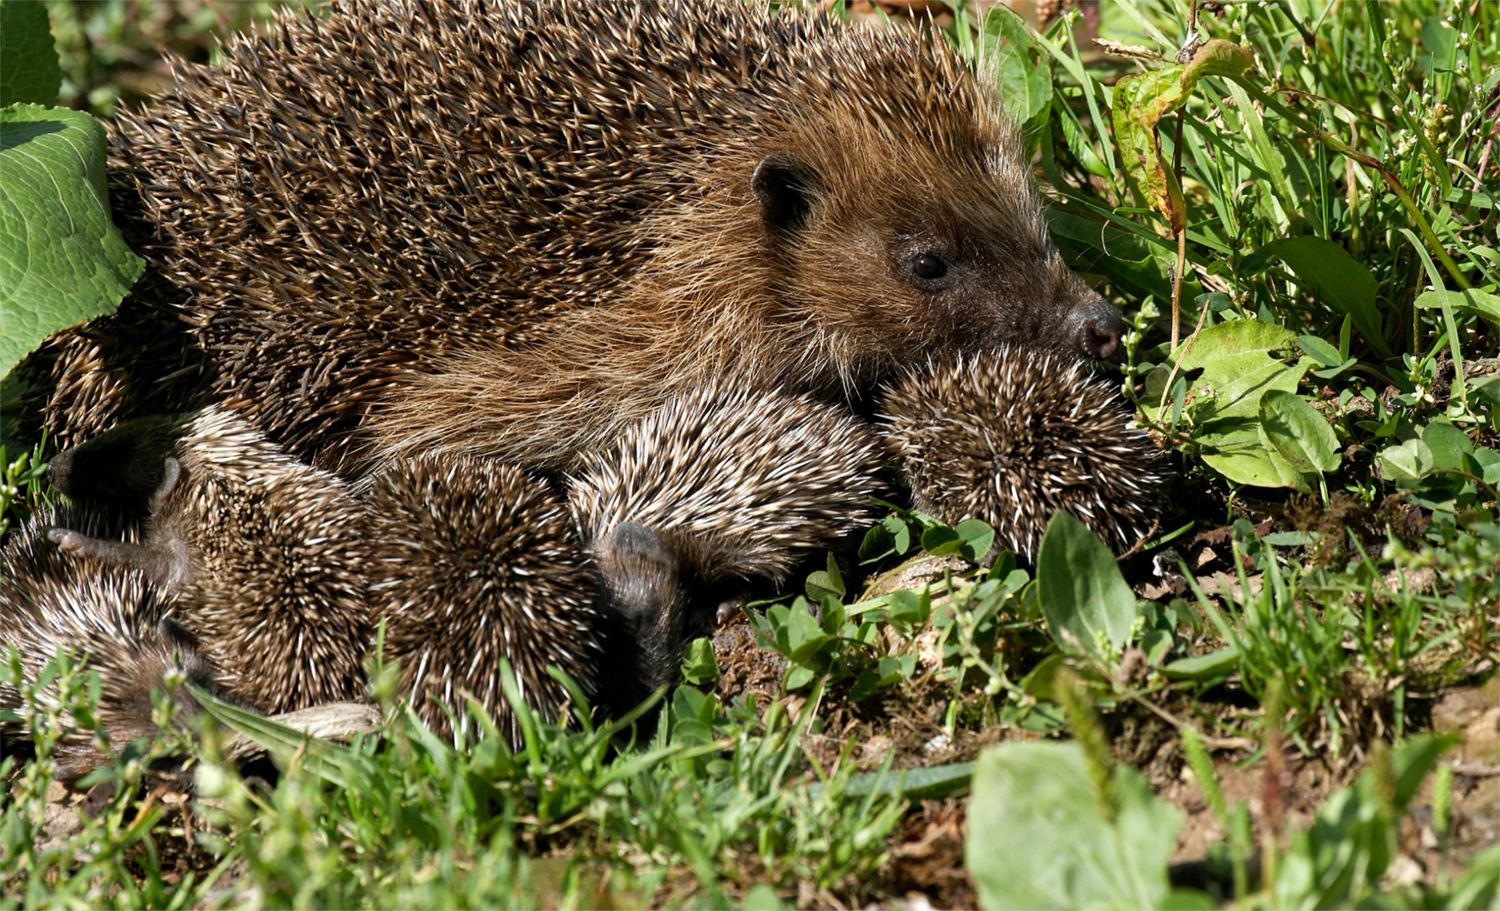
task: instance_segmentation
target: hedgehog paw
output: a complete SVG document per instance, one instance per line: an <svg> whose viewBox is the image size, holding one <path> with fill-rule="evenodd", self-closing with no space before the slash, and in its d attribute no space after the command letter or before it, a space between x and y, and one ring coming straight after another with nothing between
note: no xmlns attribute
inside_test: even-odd
<svg viewBox="0 0 1500 911"><path fill-rule="evenodd" d="M676 556L657 533L638 523L626 522L618 525L608 537L607 543L597 551L596 556L606 580L611 605L624 616L653 625L665 619L680 596L681 572Z"/></svg>
<svg viewBox="0 0 1500 911"><path fill-rule="evenodd" d="M92 559L102 563L133 569L142 573L155 583L167 587L175 587L188 578L186 553L182 551L180 543L165 549L159 549L136 543L108 540L88 536L70 529L54 527L47 530L47 536L63 553L82 559Z"/></svg>

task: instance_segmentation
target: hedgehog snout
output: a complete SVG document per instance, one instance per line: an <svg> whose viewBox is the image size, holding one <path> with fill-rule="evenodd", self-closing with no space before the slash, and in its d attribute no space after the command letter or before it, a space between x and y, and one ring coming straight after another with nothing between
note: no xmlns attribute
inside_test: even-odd
<svg viewBox="0 0 1500 911"><path fill-rule="evenodd" d="M1119 309L1098 297L1077 308L1075 319L1077 327L1076 338L1083 355L1090 358L1101 360L1109 358L1117 351L1125 329L1123 318Z"/></svg>

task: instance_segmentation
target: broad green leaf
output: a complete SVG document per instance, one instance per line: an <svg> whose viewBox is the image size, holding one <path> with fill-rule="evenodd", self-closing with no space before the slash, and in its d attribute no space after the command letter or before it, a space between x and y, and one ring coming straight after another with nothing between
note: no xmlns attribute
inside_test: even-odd
<svg viewBox="0 0 1500 911"><path fill-rule="evenodd" d="M1428 53L1417 56L1418 66L1429 73L1451 72L1456 64L1458 51L1457 46L1459 31L1438 16L1430 16L1423 20L1421 28L1421 37L1422 47Z"/></svg>
<svg viewBox="0 0 1500 911"><path fill-rule="evenodd" d="M960 549L960 555L972 563L978 563L986 556L994 543L995 531L988 523L973 518L960 522L954 529L963 540L963 545Z"/></svg>
<svg viewBox="0 0 1500 911"><path fill-rule="evenodd" d="M1297 338L1297 344L1303 351L1326 367L1339 366L1346 359L1340 356L1338 349L1319 337L1308 335Z"/></svg>
<svg viewBox="0 0 1500 911"><path fill-rule="evenodd" d="M1387 479L1394 480L1414 480L1426 477L1434 469L1434 454L1428 445L1421 439L1415 438L1399 445L1386 448L1378 453L1377 458Z"/></svg>
<svg viewBox="0 0 1500 911"><path fill-rule="evenodd" d="M1341 460L1334 431L1327 420L1299 395L1281 390L1270 390L1262 397L1260 405L1261 424L1271 444L1293 469L1304 474L1321 474L1336 470Z"/></svg>
<svg viewBox="0 0 1500 911"><path fill-rule="evenodd" d="M1380 315L1376 303L1376 281L1367 268L1347 253L1342 246L1322 238L1310 235L1281 240L1260 249L1261 254L1280 259L1296 275L1300 282L1330 306L1352 318L1356 327L1369 344L1383 357L1391 353L1384 339Z"/></svg>
<svg viewBox="0 0 1500 911"><path fill-rule="evenodd" d="M1164 162L1157 130L1160 119L1184 105L1199 80L1208 75L1236 75L1249 68L1252 59L1242 47L1221 39L1215 39L1202 46L1188 64L1171 66L1123 78L1115 85L1112 113L1116 139L1126 173L1141 189L1149 203L1166 216L1174 234L1184 230L1186 213L1180 186Z"/></svg>
<svg viewBox="0 0 1500 911"><path fill-rule="evenodd" d="M1262 440L1261 427L1258 420L1237 419L1215 422L1214 427L1223 429L1197 434L1194 439L1201 447L1204 462L1230 480L1242 484L1274 488L1287 486L1284 472L1277 467L1286 463ZM1307 487L1302 483L1298 489Z"/></svg>
<svg viewBox="0 0 1500 911"><path fill-rule="evenodd" d="M1041 605L1050 633L1065 651L1090 654L1111 666L1127 642L1137 614L1135 597L1122 575L1112 553L1096 534L1072 515L1060 512L1051 518L1044 533L1038 554L1036 571Z"/></svg>
<svg viewBox="0 0 1500 911"><path fill-rule="evenodd" d="M1281 326L1257 320L1234 320L1209 327L1196 334L1179 356L1179 374L1202 368L1204 372L1193 385L1192 394L1199 399L1212 395L1212 404L1197 414L1202 424L1229 418L1258 418L1260 397L1273 388L1292 392L1312 362L1311 358L1300 358L1296 363L1287 363L1273 353L1295 347L1297 334Z"/></svg>
<svg viewBox="0 0 1500 911"><path fill-rule="evenodd" d="M1270 467L1276 478L1275 486L1288 488L1306 493L1312 490L1312 481L1315 477L1314 473L1301 471L1284 457L1273 440L1264 423L1257 422L1256 427L1258 441L1264 452L1264 460Z"/></svg>
<svg viewBox="0 0 1500 911"><path fill-rule="evenodd" d="M1076 743L1030 742L1003 744L986 750L977 760L969 805L965 863L978 889L980 905L987 909L1033 909L1160 908L1169 894L1167 867L1184 814L1153 795L1140 773L1121 765L1112 772L1116 807L1101 808L1092 787L1082 751Z"/></svg>
<svg viewBox="0 0 1500 911"><path fill-rule="evenodd" d="M55 103L61 84L61 74L47 10L43 3L32 0L4 0L0 5L0 107L16 104L32 104L49 105Z"/></svg>
<svg viewBox="0 0 1500 911"><path fill-rule="evenodd" d="M964 546L963 537L954 529L945 525L939 525L925 530L921 537L921 545L924 550L935 556L944 556L958 553Z"/></svg>
<svg viewBox="0 0 1500 911"><path fill-rule="evenodd" d="M1414 302L1416 307L1426 309L1441 309L1446 304L1453 309L1479 316L1493 322L1500 323L1500 296L1479 291L1428 290L1419 295Z"/></svg>
<svg viewBox="0 0 1500 911"><path fill-rule="evenodd" d="M711 639L698 637L689 644L683 664L684 679L691 684L711 683L721 675Z"/></svg>
<svg viewBox="0 0 1500 911"><path fill-rule="evenodd" d="M1473 443L1463 431L1450 424L1435 421L1422 429L1421 438L1431 451L1433 467L1439 469L1464 470L1464 455L1474 453Z"/></svg>
<svg viewBox="0 0 1500 911"><path fill-rule="evenodd" d="M105 140L102 126L86 112L21 104L0 111L0 312L6 314L0 336L0 377L50 333L114 309L144 269L144 261L130 252L110 218L105 183Z"/></svg>
<svg viewBox="0 0 1500 911"><path fill-rule="evenodd" d="M821 602L824 598L830 596L840 600L847 592L836 561L830 552L827 557L826 570L811 573L807 578L805 588L808 598L815 602Z"/></svg>
<svg viewBox="0 0 1500 911"><path fill-rule="evenodd" d="M993 72L997 91L1012 113L1023 125L1034 125L1042 119L1050 106L1052 95L1051 69L1045 53L1022 18L1004 6L995 6L988 11L983 22L983 38L986 51L985 68Z"/></svg>
<svg viewBox="0 0 1500 911"><path fill-rule="evenodd" d="M1262 441L1259 404L1265 393L1276 390L1291 392L1314 361L1304 356L1289 364L1275 353L1295 346L1298 337L1292 331L1277 325L1256 320L1234 320L1209 327L1196 334L1179 354L1179 374L1202 368L1202 372L1189 391L1197 403L1196 417L1201 428L1193 440L1203 447L1203 461L1232 481L1257 486L1306 488L1306 484L1275 450ZM1154 400L1143 409L1158 419Z"/></svg>

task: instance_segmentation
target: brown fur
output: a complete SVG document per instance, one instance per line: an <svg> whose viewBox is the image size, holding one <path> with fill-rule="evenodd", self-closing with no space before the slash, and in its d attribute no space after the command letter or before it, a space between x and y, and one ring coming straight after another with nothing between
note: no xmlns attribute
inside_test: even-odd
<svg viewBox="0 0 1500 911"><path fill-rule="evenodd" d="M184 68L177 88L144 112L121 117L112 139L112 192L129 237L147 254L153 277L119 314L55 342L27 369L49 400L47 419L66 442L135 410L215 400L233 407L296 454L356 476L394 458L437 450L485 455L527 465L567 468L681 391L715 375L851 403L910 361L1011 342L1082 355L1108 353L1118 316L1064 269L1047 236L1018 140L992 94L937 38L912 32L855 30L803 12L770 13L730 0L431 2L353 2L324 19L283 18L273 36L232 41L221 69ZM133 365L106 342L181 319L202 353L183 354L165 385L159 372L177 363L154 349ZM934 250L952 267L941 287L912 279L913 258Z"/></svg>

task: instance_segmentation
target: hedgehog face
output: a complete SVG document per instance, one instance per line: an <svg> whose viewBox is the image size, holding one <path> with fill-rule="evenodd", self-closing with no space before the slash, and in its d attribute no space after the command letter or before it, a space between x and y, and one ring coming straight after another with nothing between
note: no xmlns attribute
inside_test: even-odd
<svg viewBox="0 0 1500 911"><path fill-rule="evenodd" d="M953 93L893 100L890 110L833 109L823 120L794 124L791 136L761 158L751 180L765 239L786 265L788 302L825 333L824 348L838 358L881 372L918 354L941 355L978 352L1004 343L1086 359L1108 358L1117 349L1123 326L1120 314L1068 270L1048 237L1040 200L1014 130L972 82L959 77Z"/></svg>

